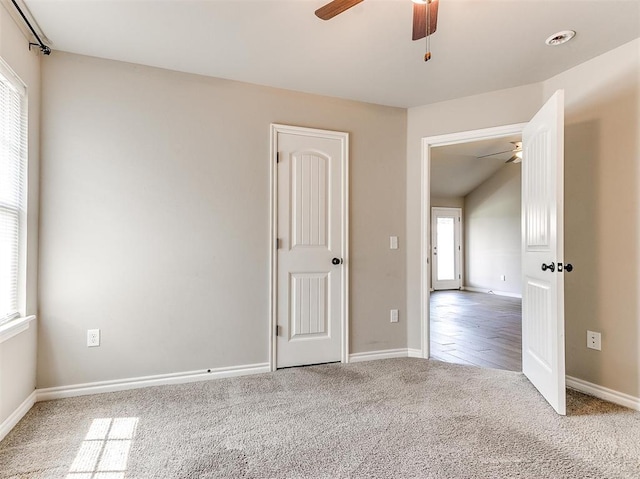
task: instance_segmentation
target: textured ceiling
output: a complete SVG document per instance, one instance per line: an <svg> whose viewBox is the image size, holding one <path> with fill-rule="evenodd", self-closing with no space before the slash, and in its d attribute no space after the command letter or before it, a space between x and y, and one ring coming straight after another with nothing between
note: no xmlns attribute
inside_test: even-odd
<svg viewBox="0 0 640 479"><path fill-rule="evenodd" d="M424 63L425 41L411 42L411 0L367 0L329 21L319 20L313 13L325 0L23 0L55 49L75 53L313 93L400 107L410 107L540 81L640 36L640 1L634 0L440 0L438 29L431 39L432 61ZM552 49L543 43L549 35L566 28L578 32L573 42Z"/></svg>

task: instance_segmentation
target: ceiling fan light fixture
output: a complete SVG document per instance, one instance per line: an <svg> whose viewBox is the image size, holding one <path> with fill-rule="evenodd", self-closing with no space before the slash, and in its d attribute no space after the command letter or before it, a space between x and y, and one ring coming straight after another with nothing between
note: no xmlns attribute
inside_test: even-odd
<svg viewBox="0 0 640 479"><path fill-rule="evenodd" d="M566 30L554 34L548 37L544 42L549 46L557 46L565 43L571 40L576 34L576 32L572 30Z"/></svg>

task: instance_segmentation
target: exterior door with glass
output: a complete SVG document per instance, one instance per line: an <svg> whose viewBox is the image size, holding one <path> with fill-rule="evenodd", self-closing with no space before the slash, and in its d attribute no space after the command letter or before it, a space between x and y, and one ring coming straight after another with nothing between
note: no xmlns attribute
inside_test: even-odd
<svg viewBox="0 0 640 479"><path fill-rule="evenodd" d="M462 212L461 208L432 207L432 290L458 289L462 288L461 267L461 222Z"/></svg>

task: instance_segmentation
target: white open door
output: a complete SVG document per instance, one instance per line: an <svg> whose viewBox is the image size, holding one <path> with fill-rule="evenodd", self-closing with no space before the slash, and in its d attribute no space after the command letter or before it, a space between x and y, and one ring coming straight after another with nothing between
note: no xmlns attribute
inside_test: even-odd
<svg viewBox="0 0 640 479"><path fill-rule="evenodd" d="M523 372L555 410L560 414L566 415L564 318L563 236L564 92L560 90L555 93L523 130L522 207L523 277L522 308Z"/></svg>

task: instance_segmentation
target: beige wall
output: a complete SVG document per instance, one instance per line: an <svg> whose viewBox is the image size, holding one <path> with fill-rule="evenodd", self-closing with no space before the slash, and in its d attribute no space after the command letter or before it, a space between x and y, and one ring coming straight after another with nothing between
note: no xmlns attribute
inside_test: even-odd
<svg viewBox="0 0 640 479"><path fill-rule="evenodd" d="M1 3L0 8L0 57L13 69L26 85L28 90L28 171L27 224L26 303L24 312L28 315L35 315L37 311L38 235L39 144L40 86L40 59L37 53L29 51L27 39ZM37 326L34 320L29 329L0 344L0 424L8 418L16 409L35 389L37 342Z"/></svg>
<svg viewBox="0 0 640 479"><path fill-rule="evenodd" d="M548 98L556 89L565 88L565 259L576 267L573 273L565 275L566 307L566 342L567 374L640 398L640 134L640 40L636 40L544 82L544 99ZM602 352L590 350L585 347L587 329L602 332Z"/></svg>
<svg viewBox="0 0 640 479"><path fill-rule="evenodd" d="M420 261L421 189L421 139L425 137L518 123L528 121L541 105L542 91L542 84L533 84L409 109L407 128L407 179L406 191L407 199L407 280L408 348L421 348L420 304Z"/></svg>
<svg viewBox="0 0 640 479"><path fill-rule="evenodd" d="M488 291L521 294L522 275L521 257L521 164L509 164L504 166L465 197L464 206L465 286ZM505 276L505 282L500 279L501 275Z"/></svg>
<svg viewBox="0 0 640 479"><path fill-rule="evenodd" d="M43 387L268 362L269 126L273 122L350 132L350 241L351 353L406 347L405 296L405 250L402 236L405 230L405 110L316 96L56 52L43 63L41 277L41 326L39 338L38 387ZM103 344L97 348L85 347L87 328L101 328ZM401 308L401 323L389 323L389 309ZM390 251L389 235L400 235L401 249Z"/></svg>

